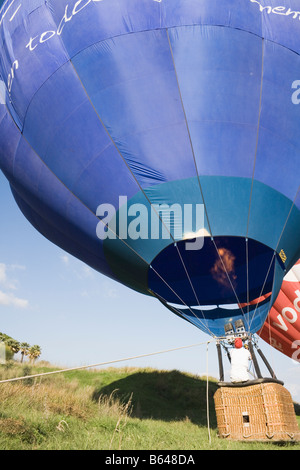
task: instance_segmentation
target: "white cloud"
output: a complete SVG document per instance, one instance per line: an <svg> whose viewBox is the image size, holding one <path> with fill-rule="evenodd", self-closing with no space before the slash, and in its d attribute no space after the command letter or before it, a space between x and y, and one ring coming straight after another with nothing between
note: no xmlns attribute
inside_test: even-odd
<svg viewBox="0 0 300 470"><path fill-rule="evenodd" d="M0 285L3 290L0 290L0 305L13 306L19 308L27 308L29 304L28 300L17 297L12 291L17 291L18 281L16 280L10 279L7 274L7 271L24 270L26 266L16 265L7 265L3 263L0 263Z"/></svg>
<svg viewBox="0 0 300 470"><path fill-rule="evenodd" d="M83 277L86 278L93 278L94 276L94 274L91 268L85 265L83 265L81 271Z"/></svg>
<svg viewBox="0 0 300 470"><path fill-rule="evenodd" d="M110 298L116 298L118 297L118 293L116 289L114 288L109 288L106 292L106 296Z"/></svg>
<svg viewBox="0 0 300 470"><path fill-rule="evenodd" d="M106 297L107 298L117 298L119 297L118 292L113 283L109 281L104 281L106 282L102 283L102 287L101 291L102 295Z"/></svg>
<svg viewBox="0 0 300 470"><path fill-rule="evenodd" d="M14 270L22 270L22 271L26 270L26 266L17 264L11 264L13 265L9 265L9 269Z"/></svg>
<svg viewBox="0 0 300 470"><path fill-rule="evenodd" d="M90 294L86 291L88 290L85 290L80 292L81 297L89 298L90 296Z"/></svg>
<svg viewBox="0 0 300 470"><path fill-rule="evenodd" d="M1 283L5 282L6 278L6 268L5 264L1 263L0 264L0 283Z"/></svg>
<svg viewBox="0 0 300 470"><path fill-rule="evenodd" d="M69 257L67 255L63 255L62 254L61 259L63 263L63 264L68 265L69 263Z"/></svg>
<svg viewBox="0 0 300 470"><path fill-rule="evenodd" d="M84 298L90 299L100 295L106 298L119 298L119 293L115 285L117 284L108 280L101 283L101 278L99 274L90 267L79 260L75 259L64 254L60 255L60 257L65 267L64 266L62 277L68 272L68 279L72 282L80 282L80 288L78 291L79 295Z"/></svg>
<svg viewBox="0 0 300 470"><path fill-rule="evenodd" d="M2 291L0 291L0 305L11 306L13 306L19 308L27 308L29 304L28 300L19 298L17 297L12 293L6 293Z"/></svg>
<svg viewBox="0 0 300 470"><path fill-rule="evenodd" d="M76 259L74 259L70 257L63 253L60 257L64 266L69 270L67 271L78 279L82 280L89 279L93 279L94 277L94 273L92 269L91 268L80 261Z"/></svg>
<svg viewBox="0 0 300 470"><path fill-rule="evenodd" d="M16 285L16 281L14 280L9 280L7 276L7 271L9 268L8 266L3 263L0 263L0 285L1 285L7 289L11 289L15 290L17 288Z"/></svg>

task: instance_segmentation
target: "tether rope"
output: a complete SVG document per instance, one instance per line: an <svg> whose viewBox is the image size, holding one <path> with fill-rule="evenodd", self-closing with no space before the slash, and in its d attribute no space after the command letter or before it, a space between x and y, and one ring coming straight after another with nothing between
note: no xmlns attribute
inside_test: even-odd
<svg viewBox="0 0 300 470"><path fill-rule="evenodd" d="M209 389L208 370L208 346L210 342L211 341L207 341L206 346L206 401L207 415L207 419L208 437L210 445L211 443L211 438L210 425L209 406Z"/></svg>
<svg viewBox="0 0 300 470"><path fill-rule="evenodd" d="M46 372L38 374L30 375L8 379L2 380L1 379L0 383L5 383L23 380L51 375L55 374L84 369L91 368L117 363L150 356L157 355L174 351L179 350L205 345L214 340L204 342L170 349L155 352L124 358L93 364L88 365L69 368L65 369L61 369L54 371Z"/></svg>

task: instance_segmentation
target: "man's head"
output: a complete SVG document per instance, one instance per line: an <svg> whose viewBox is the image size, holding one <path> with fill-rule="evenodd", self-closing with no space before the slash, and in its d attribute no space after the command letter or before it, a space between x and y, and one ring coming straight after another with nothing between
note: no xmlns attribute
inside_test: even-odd
<svg viewBox="0 0 300 470"><path fill-rule="evenodd" d="M235 348L239 349L240 348L243 346L243 343L241 338L236 338L235 341L234 346L235 344Z"/></svg>

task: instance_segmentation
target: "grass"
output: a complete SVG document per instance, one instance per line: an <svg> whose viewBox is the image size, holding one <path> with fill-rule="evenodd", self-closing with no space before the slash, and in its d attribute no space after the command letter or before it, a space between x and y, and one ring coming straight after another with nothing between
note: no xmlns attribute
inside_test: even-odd
<svg viewBox="0 0 300 470"><path fill-rule="evenodd" d="M120 368L112 368L99 371L82 370L11 383L0 384L0 450L202 450L206 449L251 450L300 450L300 443L294 444L289 443L279 446L274 443L244 442L229 441L218 438L213 398L217 385L213 378L209 382L209 402L210 430L207 426L206 391L206 379L176 371L161 371L150 369ZM0 366L0 379L56 370L52 365L40 363L30 369L14 362L11 367Z"/></svg>

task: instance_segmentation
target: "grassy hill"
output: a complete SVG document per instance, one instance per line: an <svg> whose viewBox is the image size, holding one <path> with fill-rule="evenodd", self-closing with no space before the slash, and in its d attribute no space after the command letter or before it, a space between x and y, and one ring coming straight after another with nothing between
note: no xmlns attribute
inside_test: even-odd
<svg viewBox="0 0 300 470"><path fill-rule="evenodd" d="M212 378L209 382L209 410L210 426L209 431L207 425L206 379L176 371L161 371L150 369L122 368L110 368L98 371L82 370L0 385L0 450L7 450L179 450L228 449L283 449L300 450L300 443L279 446L274 443L233 442L217 438L216 419L214 409L213 396L218 384ZM31 368L14 363L10 366L0 366L0 379L56 370L52 365L40 363Z"/></svg>

